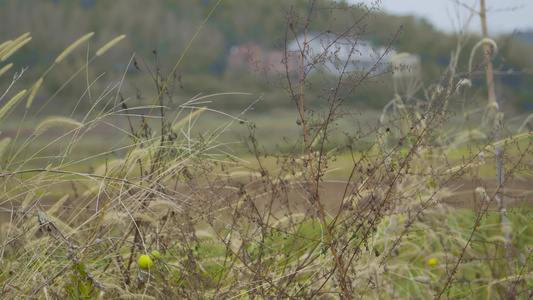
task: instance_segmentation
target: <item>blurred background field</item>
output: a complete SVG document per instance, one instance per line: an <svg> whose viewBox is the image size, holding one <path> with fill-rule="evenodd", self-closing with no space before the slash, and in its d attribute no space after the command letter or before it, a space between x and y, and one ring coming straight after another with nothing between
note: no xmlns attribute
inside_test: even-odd
<svg viewBox="0 0 533 300"><path fill-rule="evenodd" d="M118 83L126 73L121 89L124 96L149 105L154 97L154 87L148 69L155 71L155 50L161 63L162 73L168 74L215 1L180 1L176 0L146 1L138 0L96 1L14 1L2 0L0 4L0 40L13 39L29 31L34 39L13 56L14 70L30 67L17 84L21 86L33 83L50 65L59 53L81 36L89 32L97 33L90 39L89 48L79 48L48 75L35 99L36 107L46 104L43 111L53 113L72 113L78 99L82 99L76 109L83 112L91 105L85 90L89 80L93 95L98 95L111 85ZM281 4L275 1L252 2L241 0L228 0L221 4L200 34L177 72L175 83L175 106L200 93L247 92L258 96L264 94L264 100L256 104L255 111L281 110L293 107L293 102L279 86L285 74L279 66L281 62L280 54L293 38L284 36L283 28L286 22L284 9L292 7L300 13L305 13L308 7L305 1ZM421 77L426 86L439 81L443 69L450 63L450 54L455 50L458 39L455 34L438 31L426 20L411 16L393 16L375 9L361 32L361 39L374 48L384 47L391 43L396 54L406 52L418 56L421 62ZM516 116L533 110L533 74L533 57L531 32L526 27L520 32L508 32L494 37L500 47L494 62L498 95L506 112ZM358 89L348 101L362 109L380 109L392 98L393 92L390 74L385 74L378 79L367 78L368 84ZM88 80L83 73L71 81L54 99L48 100L86 61L88 51L99 48L113 38L123 34L127 37L104 56L92 62ZM310 31L336 30L358 17L350 12L337 11L333 14L316 12L316 17L310 25ZM217 100L211 107L229 111L240 111L249 104L249 99L238 97ZM471 33L460 56L460 72L465 72L471 47L481 38L478 33ZM482 74L474 75L474 86L480 91L471 93L473 98L483 98L485 81ZM315 91L321 90L324 82L323 75L311 74L309 81ZM5 87L10 78L3 76L0 84ZM401 25L401 33L391 41ZM361 56L361 63L368 58ZM134 54L135 61L130 62Z"/></svg>
<svg viewBox="0 0 533 300"><path fill-rule="evenodd" d="M14 137L17 130L32 127L48 115L72 115L80 117L94 105L95 98L115 87L109 98L118 90L131 108L152 105L157 93L152 77L160 66L160 73L167 74L212 6L213 1L92 1L5 1L0 1L0 40L9 40L31 31L32 41L17 52L11 59L14 64L13 70L28 69L7 95L34 83L50 65L59 53L79 37L90 31L97 32L89 41L89 48L79 48L47 75L22 125L19 121L25 107L19 106L11 117L2 123L3 136ZM280 31L286 23L285 7L289 5L266 1L255 3L239 0L229 0L220 5L201 33L172 80L174 93L170 109L175 109L197 95L208 95L213 93L244 92L250 96L214 96L207 105L212 109L236 116L256 99L262 97L244 117L249 121L257 123L262 140L271 145L283 145L283 137L290 138L301 129L295 123L298 117L294 110L294 103L282 87L285 76L279 55L291 41ZM421 60L420 78L425 87L438 82L456 46L457 38L454 34L437 31L428 21L410 16L395 16L375 10L360 33L368 45L377 48L392 44L395 53L408 52ZM495 60L496 88L501 108L506 114L506 118L518 126L533 109L533 42L530 32L511 32L494 37L501 46ZM391 73L385 71L376 78L369 77L346 101L353 115L352 122L344 120L337 138L342 138L342 132L360 124L376 124L382 109L394 96ZM475 108L486 98L484 74L473 74L473 88L466 98L458 99L452 105L461 117L467 104ZM122 139L119 132L102 125L78 150L87 150L89 155L105 149L110 140ZM310 30L320 31L340 28L356 16L337 10L334 15L316 12L317 16L310 25ZM125 33L125 39L113 47L112 51L92 62L87 74L83 71L68 81L87 60L87 52L102 46L111 39ZM310 74L307 83L310 105L321 105L319 100L313 100L336 76L325 74ZM207 130L220 120L225 121L223 115L211 113L199 119L194 129L200 132ZM473 32L468 38L459 65L466 65L471 48L480 37ZM306 13L307 5L304 0L290 5L300 13ZM108 122L114 126L126 125L125 118L113 116ZM231 141L239 133L238 126L233 126L231 134L225 136ZM10 81L9 76L1 76L0 86L6 88ZM428 91L418 88L414 97L424 98ZM109 102L102 101L93 108L102 111ZM38 139L33 143L35 147L47 144L47 140ZM394 39L390 39L401 25L401 33ZM139 109L138 113L147 113L147 109ZM20 131L21 137L30 132ZM361 64L369 57L361 57Z"/></svg>
<svg viewBox="0 0 533 300"><path fill-rule="evenodd" d="M72 115L79 120L91 107L96 111L105 109L109 102L103 101L94 106L95 98L113 89L107 97L113 96L118 90L131 108L150 106L157 95L152 77L159 65L163 74L167 75L211 6L213 1L136 1L5 1L0 1L0 40L12 39L30 31L33 39L10 59L14 64L13 70L28 69L7 95L32 84L51 64L57 55L79 37L90 31L97 32L89 41L89 48L79 48L47 75L23 123L18 122L25 107L19 106L12 117L2 123L2 136L15 137L18 130L20 143L27 131L49 115ZM290 5L266 1L259 3L237 0L223 2L208 22L172 80L174 93L170 107L171 111L197 95L232 92L246 92L248 96L218 96L196 106L208 105L210 109L237 116L257 98L261 98L243 118L258 124L258 133L266 145L283 146L283 138L293 138L300 133L293 102L281 86L285 73L279 66L282 60L278 55L290 41L281 32L285 24L284 7ZM386 46L401 25L401 34L391 43L395 53L408 52L420 58L422 83L427 86L439 81L456 46L457 38L454 34L437 31L428 21L410 16L395 16L375 10L360 33L362 38L375 48ZM533 111L533 43L530 32L511 32L494 37L501 46L495 60L496 88L501 107L512 126L519 127L526 116ZM391 72L383 72L378 78L369 77L346 101L353 117L342 121L335 138L342 139L343 133L359 126L375 126L383 108L394 96ZM125 137L118 130L102 125L80 143L76 154L79 158L97 153L108 146L110 140L119 141ZM452 105L461 120L466 106L478 107L486 98L484 74L473 74L473 87L466 98L458 99ZM356 16L337 10L334 14L317 15L309 29L318 31L340 28ZM87 74L83 72L69 80L87 60L87 52L102 46L111 39L122 34L127 36L104 56L92 62ZM328 75L334 80L334 74L310 74L308 87L310 105L321 105L314 97L328 86ZM209 113L200 118L193 129L203 133L220 121L229 121L223 114ZM471 48L480 37L472 32L462 52L459 65L466 65ZM106 122L124 129L125 117L112 115ZM230 141L244 132L234 125L232 131L222 137ZM42 150L44 156L56 153L62 147L57 143ZM46 145L51 134L33 141L33 148ZM289 4L301 13L306 13L306 1ZM1 76L0 86L6 88L10 81L9 76ZM418 88L414 97L423 98L428 91ZM147 108L134 111L147 114Z"/></svg>

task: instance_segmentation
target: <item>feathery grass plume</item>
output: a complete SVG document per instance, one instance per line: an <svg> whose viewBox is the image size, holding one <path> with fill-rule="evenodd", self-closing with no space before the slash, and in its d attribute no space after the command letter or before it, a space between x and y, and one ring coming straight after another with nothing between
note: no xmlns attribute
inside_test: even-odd
<svg viewBox="0 0 533 300"><path fill-rule="evenodd" d="M149 203L148 208L155 213L158 211L162 211L166 213L169 211L178 212L182 212L182 210L177 203L172 201L159 198L154 200Z"/></svg>
<svg viewBox="0 0 533 300"><path fill-rule="evenodd" d="M145 159L150 156L151 152L150 153L151 149L147 148L138 148L131 153L131 157L133 161L141 160L141 161Z"/></svg>
<svg viewBox="0 0 533 300"><path fill-rule="evenodd" d="M493 39L489 38L484 38L480 41L484 44L486 44L490 46L495 50L492 51L497 52L498 50L498 48L496 43Z"/></svg>
<svg viewBox="0 0 533 300"><path fill-rule="evenodd" d="M82 126L82 123L71 118L59 116L54 116L46 119L40 122L36 127L34 131L34 136L37 136L41 134L45 131L53 127L74 128L76 128Z"/></svg>
<svg viewBox="0 0 533 300"><path fill-rule="evenodd" d="M8 144L11 142L11 138L9 137L7 137L0 140L0 158L2 157L6 149Z"/></svg>
<svg viewBox="0 0 533 300"><path fill-rule="evenodd" d="M497 51L498 53L498 48L496 42L493 40L489 38L484 38L475 44L471 51L468 64L468 73L470 74L472 71L472 64L474 55L479 47L483 45L488 45L492 47L494 53L491 55L494 55Z"/></svg>
<svg viewBox="0 0 533 300"><path fill-rule="evenodd" d="M147 215L147 213L135 212L128 217L130 217L134 220L142 221L146 221L157 226L158 222L157 220L152 217Z"/></svg>
<svg viewBox="0 0 533 300"><path fill-rule="evenodd" d="M40 252L40 248L41 249L47 245L52 245L53 241L51 237L49 236L41 236L41 237L33 239L29 239L24 245L25 249L26 249L31 252ZM34 226L31 231L27 231L31 233L32 233L36 232L39 228L39 226ZM25 269L29 269L31 268L27 268Z"/></svg>
<svg viewBox="0 0 533 300"><path fill-rule="evenodd" d="M120 225L125 225L125 220L128 220L130 216L126 213L117 211L111 214L106 214L103 219L102 221L102 225L105 226L115 226L117 230L118 229Z"/></svg>
<svg viewBox="0 0 533 300"><path fill-rule="evenodd" d="M19 210L21 211L25 211L29 209L30 209L32 203L34 203L36 196L31 193L27 193L25 198L21 202Z"/></svg>
<svg viewBox="0 0 533 300"><path fill-rule="evenodd" d="M68 198L70 196L67 194L55 201L54 205L47 210L47 214L49 215L53 215L58 211Z"/></svg>
<svg viewBox="0 0 533 300"><path fill-rule="evenodd" d="M26 44L32 39L31 37L27 37L21 41L16 40L12 43L5 49L2 52L0 58L0 62L6 61L10 56Z"/></svg>
<svg viewBox="0 0 533 300"><path fill-rule="evenodd" d="M28 37L29 37L30 33L31 32L27 32L23 34L14 40L12 42L12 46L13 44L17 44L19 43Z"/></svg>
<svg viewBox="0 0 533 300"><path fill-rule="evenodd" d="M202 107L191 113L176 123L172 125L172 130L175 131L176 131L182 127L190 120L194 118L202 113L206 110L206 107Z"/></svg>
<svg viewBox="0 0 533 300"><path fill-rule="evenodd" d="M57 57L55 61L56 63L60 63L66 56L81 44L90 38L94 35L94 32L92 32L85 35L72 44L66 49Z"/></svg>
<svg viewBox="0 0 533 300"><path fill-rule="evenodd" d="M1 44L0 45L0 57L2 57L12 50L14 48L12 47L21 48L19 47L15 47L18 45L28 37L30 33L29 32L22 35L16 39L14 40L9 40Z"/></svg>
<svg viewBox="0 0 533 300"><path fill-rule="evenodd" d="M55 229L54 231L58 232L65 236L72 236L75 232L74 228L67 223L61 220L50 212L51 211L47 211L46 216L47 219ZM63 197L62 199L67 199L68 195L66 195L67 197ZM55 205L56 209L59 207Z"/></svg>
<svg viewBox="0 0 533 300"><path fill-rule="evenodd" d="M0 69L0 76L1 76L13 66L13 63L11 63L5 66Z"/></svg>
<svg viewBox="0 0 533 300"><path fill-rule="evenodd" d="M471 88L472 86L472 81L467 78L463 78L461 79L460 79L457 85L459 87L464 87Z"/></svg>
<svg viewBox="0 0 533 300"><path fill-rule="evenodd" d="M0 118L2 118L12 107L16 105L19 100L25 95L26 91L27 90L22 90L10 99L0 110Z"/></svg>
<svg viewBox="0 0 533 300"><path fill-rule="evenodd" d="M18 236L22 237L24 233L24 228L18 227L20 226L16 226L11 222L4 222L0 224L0 232L1 236L0 237L0 243L4 243L7 241L12 237ZM4 246L8 243L1 245Z"/></svg>
<svg viewBox="0 0 533 300"><path fill-rule="evenodd" d="M104 188L102 184L98 182L90 181L88 185L85 189L82 195L84 198L91 196L98 195L101 191ZM94 174L99 174L96 172L94 172Z"/></svg>
<svg viewBox="0 0 533 300"><path fill-rule="evenodd" d="M107 162L102 164L98 167L95 169L94 174L105 176L111 176L116 175L116 174L123 166L126 160L118 158L120 159L114 159L110 160Z"/></svg>
<svg viewBox="0 0 533 300"><path fill-rule="evenodd" d="M31 90L30 96L29 96L27 101L26 108L28 108L30 107L38 89L39 89L42 83L43 79L42 76L33 86Z"/></svg>
<svg viewBox="0 0 533 300"><path fill-rule="evenodd" d="M518 132L522 132L527 124L528 124L529 121L533 119L533 113L531 114L529 114L525 119L520 126L518 130Z"/></svg>
<svg viewBox="0 0 533 300"><path fill-rule="evenodd" d="M0 44L0 53L3 53L4 52L4 48L5 50L13 41L11 40L7 40L9 41L6 41Z"/></svg>
<svg viewBox="0 0 533 300"><path fill-rule="evenodd" d="M109 42L98 50L96 53L96 56L99 56L103 54L112 47L126 37L126 35L122 35L118 37L117 37Z"/></svg>
<svg viewBox="0 0 533 300"><path fill-rule="evenodd" d="M488 146L492 148L496 148L496 147L504 145L512 141L517 142L524 139L529 139L533 137L533 133L529 132L525 132L523 133L517 134L513 136L508 137L504 139L500 140L489 145Z"/></svg>

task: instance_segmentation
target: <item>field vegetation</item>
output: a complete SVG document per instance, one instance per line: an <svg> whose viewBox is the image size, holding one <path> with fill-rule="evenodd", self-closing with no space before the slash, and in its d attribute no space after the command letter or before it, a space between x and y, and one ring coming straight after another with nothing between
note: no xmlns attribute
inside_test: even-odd
<svg viewBox="0 0 533 300"><path fill-rule="evenodd" d="M280 41L298 40L299 50L284 52L284 63L297 56L300 62L296 76L287 68L264 84L287 102L266 114L254 109L265 101L265 94L240 90L195 94L185 100L180 86L191 71L188 57L193 52L221 50L210 46L227 38L202 36L214 28L211 18L239 1L219 1L211 4L180 46L171 68L164 64L156 46L140 67L141 58L132 54L119 80L106 85L93 69L100 60L116 59L128 32L110 37L96 31L79 35L60 51L34 81L25 78L29 70L17 68L9 61L33 42L34 35L26 33L0 44L0 77L4 84L0 101L0 190L0 296L4 298L77 299L417 299L421 298L526 299L533 297L533 230L531 196L533 144L530 115L508 120L500 108L503 101L495 90L493 60L506 57L498 40L461 31L437 82L428 82L425 73L410 72L410 65L388 65L379 57L372 69L347 68L356 62L360 43L381 15L374 8L319 1L302 1L292 6L280 6L284 16L274 29ZM353 41L351 56L342 61L333 41L320 56L310 59L307 47L311 30ZM139 68L153 85L138 98L125 93L130 68ZM386 86L380 109L368 111L368 106L351 101L359 90ZM69 113L50 115L41 111L67 91L74 104ZM392 24L383 43L388 51L402 49L395 41L414 32ZM247 104L238 111L221 109L232 99ZM338 76L322 69L325 59L334 63ZM63 83L46 82L56 71L65 77ZM488 24L483 13L477 15L470 21ZM81 63L79 68L65 73L73 60ZM162 1L183 11L176 1ZM245 33L223 28L236 37ZM83 48L84 56L74 55Z"/></svg>

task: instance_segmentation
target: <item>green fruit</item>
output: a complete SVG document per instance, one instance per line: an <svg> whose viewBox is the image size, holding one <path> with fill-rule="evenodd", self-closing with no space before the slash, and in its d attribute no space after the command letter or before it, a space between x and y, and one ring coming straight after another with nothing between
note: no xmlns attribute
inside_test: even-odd
<svg viewBox="0 0 533 300"><path fill-rule="evenodd" d="M437 260L434 258L430 259L428 262L428 266L434 266L438 264Z"/></svg>
<svg viewBox="0 0 533 300"><path fill-rule="evenodd" d="M153 260L147 255L141 255L138 260L139 267L142 269L148 269L152 267L153 265Z"/></svg>
<svg viewBox="0 0 533 300"><path fill-rule="evenodd" d="M151 251L151 254L153 258L158 259L161 257L159 251L155 250Z"/></svg>

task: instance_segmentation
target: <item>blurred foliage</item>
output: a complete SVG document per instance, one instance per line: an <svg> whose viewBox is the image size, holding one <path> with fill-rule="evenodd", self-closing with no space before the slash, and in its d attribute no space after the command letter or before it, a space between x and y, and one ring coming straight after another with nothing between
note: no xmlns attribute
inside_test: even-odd
<svg viewBox="0 0 533 300"><path fill-rule="evenodd" d="M80 47L45 78L43 87L35 99L36 103L43 103L94 55L95 51L117 36L125 33L127 38L89 66L89 78L74 80L51 102L47 109L60 109L71 113L76 102L70 98L89 97L83 94L89 83L93 94L102 93L108 85L119 83L124 73L128 73L122 88L125 97L136 97L141 101L151 98L156 91L148 71L155 73L155 59L159 59L163 66L162 74L168 74L204 19L217 0L186 1L176 0L160 0L156 1L132 0L101 1L95 0L73 1L64 0L46 1L22 0L18 1L0 0L0 41L12 39L30 31L34 39L10 60L16 65L11 72L30 66L18 85L30 85L54 60L61 51L87 32L95 31L88 48ZM271 85L275 76L281 82L284 74L265 74L227 69L226 60L232 46L248 43L258 44L266 49L281 49L294 37L284 31L289 17L295 20L296 32L305 25L309 1L266 1L224 0L204 28L180 67L181 89L176 97L186 99L196 94L235 91L251 92L256 95L265 94L265 100L256 109L287 107L293 105L287 94ZM344 10L344 4L322 0L318 2L309 29L316 31L336 31L353 25L357 34L379 46L392 45L397 52L417 53L422 58L422 77L426 86L438 80L458 42L456 36L438 31L426 21L410 16L391 16L378 10L368 11L368 6ZM519 71L533 68L533 54L532 47L516 39L502 36L496 39L501 48L496 60L496 69L503 72L511 70ZM502 94L509 107L529 110L533 109L531 74L498 76ZM361 105L380 108L393 97L392 84L386 78L379 84L366 84L353 95L353 102ZM461 53L459 66L466 66L472 46L481 38L473 33L466 43L465 50ZM217 105L226 109L242 109L243 102L230 102ZM134 53L139 69L128 63ZM0 88L6 88L8 76L4 76L0 82ZM86 105L77 108L86 110L91 100L86 100ZM391 40L399 29L401 33L396 40ZM484 80L477 80L480 85L484 84ZM465 67L457 72L467 72ZM86 76L84 71L78 77ZM155 49L158 57L152 54Z"/></svg>

